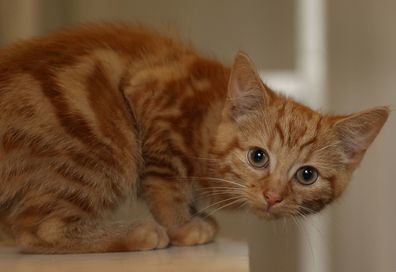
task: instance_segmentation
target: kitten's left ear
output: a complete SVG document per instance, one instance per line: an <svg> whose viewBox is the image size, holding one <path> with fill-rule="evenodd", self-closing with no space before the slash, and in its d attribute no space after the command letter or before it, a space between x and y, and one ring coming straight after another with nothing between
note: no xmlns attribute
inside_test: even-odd
<svg viewBox="0 0 396 272"><path fill-rule="evenodd" d="M335 127L337 135L341 143L341 145L350 163L354 164L359 163L367 149L374 140L380 131L387 119L390 111L388 107L377 107L372 109L351 115L336 122Z"/></svg>
<svg viewBox="0 0 396 272"><path fill-rule="evenodd" d="M262 107L268 105L273 94L262 82L252 62L247 55L241 52L238 52L231 70L228 86L228 97L227 106L228 113L232 119L236 120L241 117L253 111L259 107Z"/></svg>

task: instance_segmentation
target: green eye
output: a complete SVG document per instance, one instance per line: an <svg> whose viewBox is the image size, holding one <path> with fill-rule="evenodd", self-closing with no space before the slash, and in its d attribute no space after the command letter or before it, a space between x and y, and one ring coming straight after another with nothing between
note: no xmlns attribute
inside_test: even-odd
<svg viewBox="0 0 396 272"><path fill-rule="evenodd" d="M300 168L299 168L296 173L296 178L298 182L304 185L310 185L312 184L317 180L319 175L317 170L313 167L309 166L305 166Z"/></svg>
<svg viewBox="0 0 396 272"><path fill-rule="evenodd" d="M256 147L253 148L248 151L248 160L251 165L256 168L263 168L268 166L269 162L269 157L266 151L260 148Z"/></svg>

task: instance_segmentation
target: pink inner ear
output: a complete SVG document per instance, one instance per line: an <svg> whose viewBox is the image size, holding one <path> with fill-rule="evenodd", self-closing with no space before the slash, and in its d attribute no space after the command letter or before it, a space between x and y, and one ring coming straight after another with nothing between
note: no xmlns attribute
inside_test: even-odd
<svg viewBox="0 0 396 272"><path fill-rule="evenodd" d="M253 64L250 60L248 56L243 53L238 53L231 71L228 89L229 102L231 105L231 116L235 119L257 108L257 107L266 105L270 96L267 92L272 92L268 89L267 89L261 81Z"/></svg>
<svg viewBox="0 0 396 272"><path fill-rule="evenodd" d="M243 96L245 92L248 92L253 89L261 90L261 81L252 62L250 60L248 56L243 53L238 53L235 59L234 63L232 67L231 72L229 83L229 96L233 98L237 98Z"/></svg>
<svg viewBox="0 0 396 272"><path fill-rule="evenodd" d="M345 152L349 159L353 160L360 160L360 158L374 140L383 126L387 119L389 114L389 109L386 107L379 107L349 116L336 123L336 131Z"/></svg>

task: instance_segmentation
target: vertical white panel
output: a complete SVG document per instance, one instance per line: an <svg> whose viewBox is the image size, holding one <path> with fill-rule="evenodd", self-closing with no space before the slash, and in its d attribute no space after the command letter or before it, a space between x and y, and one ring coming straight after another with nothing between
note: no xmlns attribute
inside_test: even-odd
<svg viewBox="0 0 396 272"><path fill-rule="evenodd" d="M326 55L326 21L325 0L298 0L296 21L297 29L297 72L303 83L302 95L306 103L314 107L323 107L327 101L326 92L326 73L327 68Z"/></svg>
<svg viewBox="0 0 396 272"><path fill-rule="evenodd" d="M326 55L326 9L325 0L299 0L297 8L297 27L298 31L297 36L298 41L297 56L297 71L302 83L302 96L305 103L315 108L324 108L327 100L326 91L326 72L327 68ZM310 217L303 222L303 229L300 233L300 271L309 272L325 272L330 271L329 242L329 217L326 212Z"/></svg>
<svg viewBox="0 0 396 272"><path fill-rule="evenodd" d="M295 71L280 71L274 72L264 71L260 73L264 80L272 87L283 92L316 109L325 108L327 103L326 82L327 67L326 54L326 19L325 0L298 0L296 6L297 46L296 59L297 66ZM255 270L261 269L268 265L268 267L277 271L325 272L330 271L329 228L329 213L326 209L323 213L298 221L298 226L289 221L285 224L287 228L294 231L284 233L276 238L274 232L266 236L268 243L260 247L262 251L269 247L271 253L269 258L262 258L261 267L251 267ZM298 239L292 239L293 235L298 235ZM288 244L287 248L281 246L286 243ZM273 223L280 229L280 224ZM297 261L293 253L298 255ZM277 249L282 248L282 253ZM280 258L284 261L280 264ZM282 254L278 256L273 254Z"/></svg>

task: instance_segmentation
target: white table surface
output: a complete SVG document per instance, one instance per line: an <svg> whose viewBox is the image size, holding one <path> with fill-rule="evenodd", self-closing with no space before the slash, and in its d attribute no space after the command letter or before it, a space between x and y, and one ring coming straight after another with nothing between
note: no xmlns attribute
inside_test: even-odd
<svg viewBox="0 0 396 272"><path fill-rule="evenodd" d="M0 272L23 272L27 271L38 272L45 272L49 271L64 272L92 271L97 272L111 271L112 272L135 271L142 272L167 271L171 272L180 271L187 272L191 271L208 272L217 271L236 272L249 271L248 254L248 248L245 242L234 241L222 238L210 244L192 247L173 247L161 250L141 252L108 253L96 254L43 255L22 254L12 245L0 244Z"/></svg>

